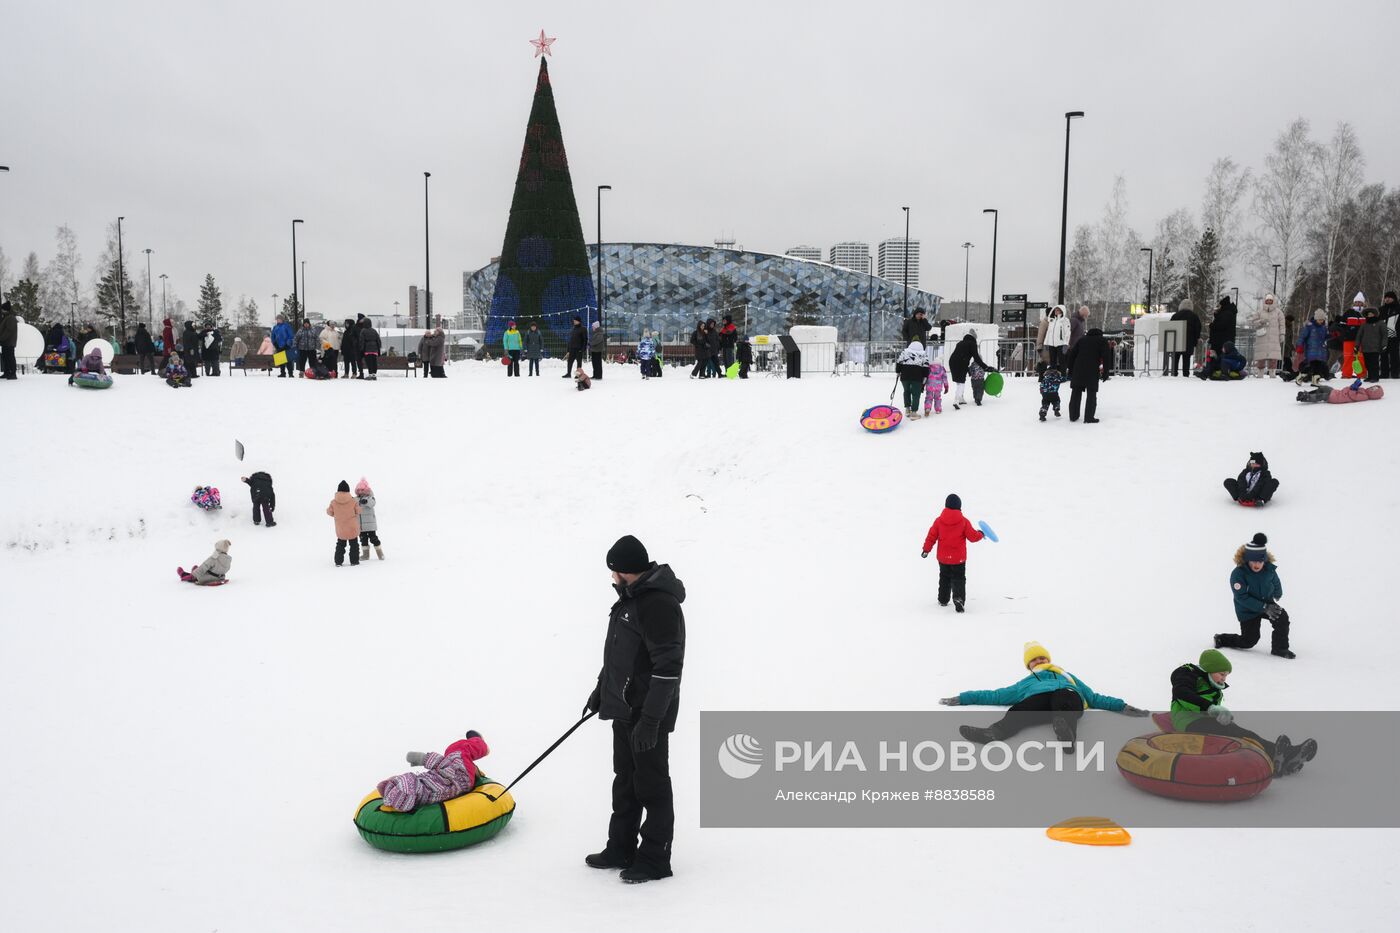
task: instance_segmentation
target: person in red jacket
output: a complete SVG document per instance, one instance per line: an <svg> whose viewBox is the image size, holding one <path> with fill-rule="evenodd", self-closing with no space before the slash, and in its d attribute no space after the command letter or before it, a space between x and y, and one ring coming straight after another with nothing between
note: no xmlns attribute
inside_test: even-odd
<svg viewBox="0 0 1400 933"><path fill-rule="evenodd" d="M957 494L949 494L945 502L945 508L929 529L923 547L921 557L926 558L937 548L936 556L939 566L938 601L940 606L946 607L951 596L957 613L964 613L966 582L965 567L967 555L967 543L980 541L985 536L961 512L961 500Z"/></svg>

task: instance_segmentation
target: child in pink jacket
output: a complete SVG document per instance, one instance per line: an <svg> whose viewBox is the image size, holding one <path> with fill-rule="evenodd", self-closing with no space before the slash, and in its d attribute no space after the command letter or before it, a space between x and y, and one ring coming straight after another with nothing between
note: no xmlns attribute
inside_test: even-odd
<svg viewBox="0 0 1400 933"><path fill-rule="evenodd" d="M937 413L942 413L942 406L941 401L943 393L949 390L949 379L947 371L939 361L932 361L926 383L924 406L924 416L928 416L931 409Z"/></svg>
<svg viewBox="0 0 1400 933"><path fill-rule="evenodd" d="M435 752L410 752L405 756L409 764L426 770L408 772L381 781L377 787L386 804L401 812L409 812L423 805L437 803L468 793L475 785L478 773L474 761L489 754L489 748L479 733L473 730L467 732L464 739L458 740L449 745L441 755Z"/></svg>

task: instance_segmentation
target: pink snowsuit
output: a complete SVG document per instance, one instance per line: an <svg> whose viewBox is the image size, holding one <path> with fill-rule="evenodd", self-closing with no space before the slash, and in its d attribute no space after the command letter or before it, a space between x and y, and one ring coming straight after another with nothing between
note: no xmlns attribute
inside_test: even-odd
<svg viewBox="0 0 1400 933"><path fill-rule="evenodd" d="M401 812L409 812L423 805L437 803L468 793L476 785L477 771L474 761L488 754L489 748L481 737L457 740L446 748L444 753L429 752L425 756L423 771L411 771L381 781L377 787L386 804Z"/></svg>
<svg viewBox="0 0 1400 933"><path fill-rule="evenodd" d="M924 414L928 415L931 409L939 413L943 410L941 402L943 393L949 389L949 378L945 367L940 363L936 361L931 364L926 383L924 406Z"/></svg>

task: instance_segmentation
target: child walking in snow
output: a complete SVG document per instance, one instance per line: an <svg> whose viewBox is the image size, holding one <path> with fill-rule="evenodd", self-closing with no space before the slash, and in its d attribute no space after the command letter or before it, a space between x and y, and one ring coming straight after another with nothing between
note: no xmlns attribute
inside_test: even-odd
<svg viewBox="0 0 1400 933"><path fill-rule="evenodd" d="M1277 601L1284 594L1276 569L1274 556L1267 548L1267 536L1257 532L1249 543L1239 547L1234 555L1235 569L1229 574L1234 606L1240 625L1240 634L1221 633L1214 636L1215 648L1251 649L1259 641L1262 621L1268 620L1272 625L1272 654L1287 659L1297 657L1289 648L1289 616Z"/></svg>
<svg viewBox="0 0 1400 933"><path fill-rule="evenodd" d="M259 471L249 476L241 477L242 481L250 486L250 493L253 509L253 523L258 526L265 516L266 522L266 527L271 528L276 526L273 516L275 505L275 493L271 476L265 472Z"/></svg>
<svg viewBox="0 0 1400 933"><path fill-rule="evenodd" d="M334 518L337 540L334 558L336 567L343 566L347 544L349 546L351 566L357 566L360 558L359 527L358 517L360 509L356 499L351 494L348 482L342 480L338 485L337 491L325 513Z"/></svg>
<svg viewBox="0 0 1400 933"><path fill-rule="evenodd" d="M411 766L425 768L422 772L412 771L386 779L378 784L377 789L387 805L398 811L409 812L420 806L438 803L470 792L477 783L478 770L473 762L489 754L489 748L477 731L467 731L464 738L449 745L442 754L434 752L408 752L405 759Z"/></svg>
<svg viewBox="0 0 1400 933"><path fill-rule="evenodd" d="M1057 365L1049 364L1044 369L1041 376L1039 386L1041 397L1041 402L1038 419L1042 422L1046 421L1047 411L1053 407L1055 417L1061 417L1061 400L1059 392L1060 387L1064 380L1063 375Z"/></svg>
<svg viewBox="0 0 1400 933"><path fill-rule="evenodd" d="M940 361L933 360L930 364L925 390L923 413L927 417L931 411L942 414L942 395L949 390L950 384L947 371Z"/></svg>
<svg viewBox="0 0 1400 933"><path fill-rule="evenodd" d="M981 406L985 390L986 370L975 362L971 362L968 373L972 389L975 405Z"/></svg>
<svg viewBox="0 0 1400 933"><path fill-rule="evenodd" d="M202 586L218 585L227 582L226 576L231 567L231 557L228 553L231 544L229 540L225 539L215 542L214 553L190 572L185 571L183 567L177 568L177 573L182 581Z"/></svg>
<svg viewBox="0 0 1400 933"><path fill-rule="evenodd" d="M1218 650L1206 649L1201 653L1198 664L1185 663L1174 670L1170 678L1172 693L1170 706L1172 723L1175 731L1226 736L1251 740L1259 744L1273 762L1276 777L1296 774L1317 752L1317 742L1310 738L1295 747L1285 734L1271 742L1235 723L1233 713L1222 704L1224 690L1228 688L1227 679L1232 670L1232 663Z"/></svg>
<svg viewBox="0 0 1400 933"><path fill-rule="evenodd" d="M939 566L938 602L943 608L949 604L950 592L957 613L964 612L966 581L965 568L968 542L978 542L984 537L983 532L973 527L971 522L962 515L960 496L950 493L945 500L945 509L935 520L927 533L921 555L925 560L936 546Z"/></svg>
<svg viewBox="0 0 1400 933"><path fill-rule="evenodd" d="M1148 711L1128 705L1120 698L1095 693L1083 680L1053 664L1048 651L1039 642L1025 643L1023 650L1023 664L1030 674L1012 685L994 690L964 691L955 696L941 699L939 704L953 706L980 705L1009 706L1008 714L989 727L960 726L960 734L967 740L980 743L1005 740L1030 725L1049 722L1059 742L1076 741L1078 723L1085 709L1100 709L1132 716L1148 716Z"/></svg>
<svg viewBox="0 0 1400 933"><path fill-rule="evenodd" d="M371 544L378 559L383 560L384 556L380 540L377 534L377 522L375 510L376 500L373 491L363 476L357 483L354 491L359 509L359 541L368 558L368 551Z"/></svg>

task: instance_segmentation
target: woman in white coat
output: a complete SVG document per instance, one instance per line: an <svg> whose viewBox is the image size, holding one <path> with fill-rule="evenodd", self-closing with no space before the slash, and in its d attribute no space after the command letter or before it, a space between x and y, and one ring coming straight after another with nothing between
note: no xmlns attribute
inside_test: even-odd
<svg viewBox="0 0 1400 933"><path fill-rule="evenodd" d="M1272 373L1278 369L1282 356L1281 351L1285 328L1284 314L1274 294L1267 294L1259 311L1254 317L1253 323L1257 327L1254 357L1262 371Z"/></svg>
<svg viewBox="0 0 1400 933"><path fill-rule="evenodd" d="M1062 364L1069 342L1071 330L1069 321L1065 316L1064 306L1056 305L1051 311L1047 324L1044 345L1047 355L1047 362L1051 365L1058 366Z"/></svg>

